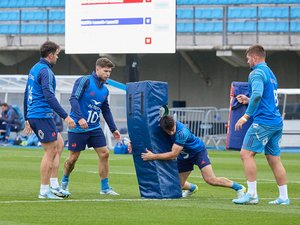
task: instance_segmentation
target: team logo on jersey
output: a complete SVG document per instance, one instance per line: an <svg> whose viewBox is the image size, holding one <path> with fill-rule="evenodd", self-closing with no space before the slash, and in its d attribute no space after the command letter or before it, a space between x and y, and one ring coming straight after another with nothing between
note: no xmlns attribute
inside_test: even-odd
<svg viewBox="0 0 300 225"><path fill-rule="evenodd" d="M92 99L91 101L97 106L101 105L101 102L97 102L96 100Z"/></svg>
<svg viewBox="0 0 300 225"><path fill-rule="evenodd" d="M44 139L44 134L42 130L38 130L38 136L41 138L39 139Z"/></svg>
<svg viewBox="0 0 300 225"><path fill-rule="evenodd" d="M34 75L30 74L28 75L28 79L33 80L34 80Z"/></svg>
<svg viewBox="0 0 300 225"><path fill-rule="evenodd" d="M56 132L52 132L52 137L55 137L56 136Z"/></svg>
<svg viewBox="0 0 300 225"><path fill-rule="evenodd" d="M94 96L95 94L95 92L91 91L90 94L90 96Z"/></svg>

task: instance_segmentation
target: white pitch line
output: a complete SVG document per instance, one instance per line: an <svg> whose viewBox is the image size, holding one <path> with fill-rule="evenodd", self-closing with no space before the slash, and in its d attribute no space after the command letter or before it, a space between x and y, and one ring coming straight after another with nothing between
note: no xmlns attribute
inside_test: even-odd
<svg viewBox="0 0 300 225"><path fill-rule="evenodd" d="M141 198L139 199L79 199L59 200L18 200L4 201L0 201L0 204L9 204L28 203L57 203L76 202L135 202L154 201L174 201L178 200L182 201L193 200L191 201L200 200L198 199L185 198L175 199L147 199ZM215 198L217 199L226 200L230 200L233 198ZM260 200L270 200L273 198L260 198ZM290 200L300 200L300 198L290 198Z"/></svg>
<svg viewBox="0 0 300 225"><path fill-rule="evenodd" d="M164 200L162 201L179 200L177 199L147 199L141 198L139 199L74 199L56 200L18 200L4 201L0 201L0 204L5 204L24 203L57 203L74 202L134 202L149 201L153 201ZM183 200L188 200L186 199L180 199Z"/></svg>
<svg viewBox="0 0 300 225"><path fill-rule="evenodd" d="M128 175L136 175L136 173L128 172L110 172L110 174ZM262 183L275 183L275 180L269 179L258 179L257 182ZM230 179L235 181L236 180L242 181L246 179L244 178L230 178ZM89 173L98 174L98 171L79 171L81 172L85 172ZM300 181L289 180L288 183L291 183L300 184ZM197 178L201 177L202 180L202 177L201 176L191 175L190 174L189 178Z"/></svg>

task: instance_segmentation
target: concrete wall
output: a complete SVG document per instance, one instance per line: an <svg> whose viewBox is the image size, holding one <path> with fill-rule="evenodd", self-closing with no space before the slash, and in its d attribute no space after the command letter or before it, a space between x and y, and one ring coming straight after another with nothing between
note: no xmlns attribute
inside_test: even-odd
<svg viewBox="0 0 300 225"><path fill-rule="evenodd" d="M188 52L189 55L200 69L201 74L195 74L179 52L175 54L151 54L139 55L139 80L154 80L165 81L169 83L169 105L171 106L173 100L185 100L188 106L205 106L228 107L229 103L229 97L230 85L232 81L247 81L249 70L247 67L234 67L216 56L216 52L212 50L210 51L192 51ZM300 88L300 58L296 51L274 51L268 53L267 62L277 76L279 82L280 88ZM63 51L59 56L59 60L54 69L55 74L68 75L88 74L93 70L96 59L100 56L96 55L78 55L83 66L79 67L73 56L65 55ZM36 51L27 51L28 57L24 57L24 51L0 51L0 58L6 57L17 62L15 65L6 65L0 64L0 74L27 74L29 70L39 58L39 53ZM128 82L128 66L116 67L111 78L124 83Z"/></svg>

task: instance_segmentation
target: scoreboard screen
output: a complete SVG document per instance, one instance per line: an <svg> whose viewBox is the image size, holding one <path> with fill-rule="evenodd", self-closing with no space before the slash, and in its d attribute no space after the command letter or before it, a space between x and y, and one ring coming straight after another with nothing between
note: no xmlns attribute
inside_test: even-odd
<svg viewBox="0 0 300 225"><path fill-rule="evenodd" d="M67 54L112 53L120 54L133 53L175 53L176 47L175 37L176 37L176 0L66 0L65 43L65 50Z"/></svg>

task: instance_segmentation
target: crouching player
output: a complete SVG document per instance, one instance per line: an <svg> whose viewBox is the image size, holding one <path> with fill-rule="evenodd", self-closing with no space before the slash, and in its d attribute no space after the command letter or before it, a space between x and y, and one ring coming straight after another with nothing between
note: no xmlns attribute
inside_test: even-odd
<svg viewBox="0 0 300 225"><path fill-rule="evenodd" d="M188 128L179 121L175 121L173 117L168 115L161 118L160 123L161 128L170 136L173 143L171 151L163 153L157 154L152 153L150 150L146 150L146 153L142 153L142 160L171 160L177 158L178 169L179 173L180 181L183 191L182 197L186 197L196 192L198 189L197 185L187 182L187 179L193 169L194 165L197 165L201 171L203 179L205 180L205 182L211 185L231 188L237 192L237 197L240 198L245 194L246 188L242 185L232 181L224 177L216 177L212 168L208 155L207 151L204 144L202 140L194 135Z"/></svg>

